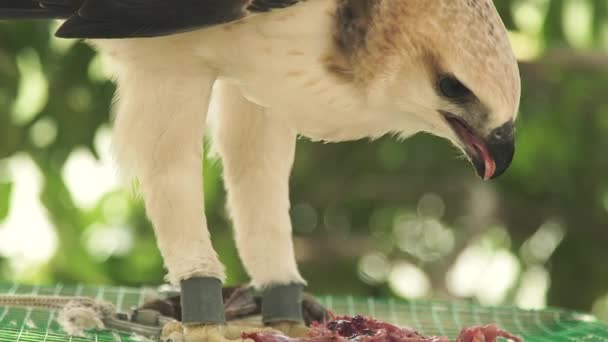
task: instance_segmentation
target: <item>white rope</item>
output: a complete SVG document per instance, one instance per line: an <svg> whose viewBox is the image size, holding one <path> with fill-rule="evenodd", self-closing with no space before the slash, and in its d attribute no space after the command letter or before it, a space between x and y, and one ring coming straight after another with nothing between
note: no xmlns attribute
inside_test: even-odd
<svg viewBox="0 0 608 342"><path fill-rule="evenodd" d="M77 336L84 336L84 330L93 329L103 329L104 325L102 320L115 314L116 311L114 306L108 302L87 297L57 296L21 295L0 295L0 307L22 307L60 310L57 317L57 321L65 332L70 335Z"/></svg>

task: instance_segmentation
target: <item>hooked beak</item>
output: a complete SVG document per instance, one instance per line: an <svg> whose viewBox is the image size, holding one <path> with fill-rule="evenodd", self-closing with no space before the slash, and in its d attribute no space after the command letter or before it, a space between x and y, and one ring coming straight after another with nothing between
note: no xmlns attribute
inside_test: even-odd
<svg viewBox="0 0 608 342"><path fill-rule="evenodd" d="M445 112L441 112L447 122L458 137L465 150L476 170L478 175L485 180L493 179L503 174L510 165L513 158L515 149L514 142L514 126L511 121L493 130L488 136L484 138L479 135L464 121L460 118L450 113Z"/></svg>

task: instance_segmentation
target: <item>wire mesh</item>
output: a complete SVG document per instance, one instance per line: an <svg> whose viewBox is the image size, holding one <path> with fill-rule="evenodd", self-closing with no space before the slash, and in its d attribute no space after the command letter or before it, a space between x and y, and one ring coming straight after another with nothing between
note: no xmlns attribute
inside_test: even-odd
<svg viewBox="0 0 608 342"><path fill-rule="evenodd" d="M485 324L494 322L506 330L524 337L526 342L558 342L567 341L608 342L608 324L599 321L588 315L556 309L533 311L522 310L514 307L483 307L468 303L435 302L332 296L321 296L317 298L335 314L364 314L402 326L410 327L429 335L457 336L461 328L465 326ZM56 312L52 310L0 307L0 342L74 342L95 341L99 342L122 341L141 342L144 338L106 330L88 332L85 337L71 337L65 334L55 320ZM0 283L0 294L17 294L87 296L108 301L114 303L119 311L127 311L131 308L142 304L148 291L153 289L120 287L68 286L59 285L47 287Z"/></svg>

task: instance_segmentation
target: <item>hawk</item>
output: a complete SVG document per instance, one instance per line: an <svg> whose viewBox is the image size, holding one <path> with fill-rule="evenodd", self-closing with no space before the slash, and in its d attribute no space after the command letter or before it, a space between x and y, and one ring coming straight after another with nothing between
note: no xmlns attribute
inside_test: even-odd
<svg viewBox="0 0 608 342"><path fill-rule="evenodd" d="M121 166L139 180L144 199L171 282L181 286L183 327L167 329L165 336L181 336L190 341L238 338L225 324L221 291L225 273L210 240L204 211L202 175L202 141L211 97L221 106L213 131L214 143L223 161L223 170L238 251L254 286L264 292L262 305L263 323L295 332L302 322L301 291L306 283L298 271L292 243L288 181L298 135L327 142L333 142L395 134L406 138L422 131L446 138L465 153L481 178L488 180L503 174L514 156L514 125L520 101L520 80L518 66L505 28L491 0L37 0L7 0L0 10L0 18L66 18L56 35L65 38L85 38L111 60L118 88L113 144Z"/></svg>

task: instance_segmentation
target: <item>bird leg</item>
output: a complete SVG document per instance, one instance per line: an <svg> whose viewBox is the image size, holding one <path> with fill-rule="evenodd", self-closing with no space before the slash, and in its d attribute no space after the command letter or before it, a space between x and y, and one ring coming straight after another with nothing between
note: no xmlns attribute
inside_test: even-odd
<svg viewBox="0 0 608 342"><path fill-rule="evenodd" d="M223 160L224 179L228 192L228 206L233 222L236 242L240 256L255 288L263 290L262 305L263 323L274 324L281 322L290 322L280 326L297 324L302 325L303 320L301 308L302 290L305 283L297 268L292 239L292 230L289 213L289 177L294 158L296 137L296 133L290 128L263 108L245 99L237 87L222 82L217 88L220 104L220 110L214 130L214 143Z"/></svg>
<svg viewBox="0 0 608 342"><path fill-rule="evenodd" d="M301 337L306 336L308 329L304 323L302 305L302 294L303 284L289 284L287 285L276 285L267 287L264 291L262 298L261 310L263 323L273 328L281 331L288 336L293 337Z"/></svg>
<svg viewBox="0 0 608 342"><path fill-rule="evenodd" d="M211 89L215 79L214 73L201 66L199 62L188 58L187 51L164 45L165 38L154 38L149 40L115 41L102 42L101 49L113 58L119 72L117 76L120 95L114 131L114 143L116 156L123 170L131 171L139 181L148 216L153 222L157 243L168 271L168 277L173 285L181 284L181 300L185 325L184 340L219 340L223 337L232 336L225 326L222 293L222 282L225 276L223 268L211 243L204 211L202 172L203 138ZM167 55L175 50L180 52L174 61Z"/></svg>
<svg viewBox="0 0 608 342"><path fill-rule="evenodd" d="M222 284L218 279L212 278L189 278L181 281L181 299L182 323L187 324L221 324L225 323L224 305L222 295Z"/></svg>
<svg viewBox="0 0 608 342"><path fill-rule="evenodd" d="M241 337L244 332L249 333L264 333L279 334L282 332L266 327L258 327L249 325L227 324L223 325L195 324L183 324L177 321L171 321L163 327L160 339L161 342L217 342L242 341Z"/></svg>
<svg viewBox="0 0 608 342"><path fill-rule="evenodd" d="M241 340L241 335L245 332L256 332L279 333L279 331L259 326L235 323L222 324L218 319L224 319L224 307L221 302L214 302L216 298L209 290L218 290L214 287L210 287L207 281L190 279L182 282L182 296L180 311L182 322L174 321L169 322L162 328L161 341L166 342L224 342L234 340ZM256 304L251 295L247 296L248 292L237 289L226 301L228 305L237 306L244 305L246 310L250 310L251 306ZM208 303L212 305L202 307L182 300L187 294L189 298L203 297L193 303ZM216 314L221 311L221 315L214 317L209 315Z"/></svg>
<svg viewBox="0 0 608 342"><path fill-rule="evenodd" d="M181 328L174 322L170 322L164 328L160 339L169 340L176 342L182 340L186 342L220 342L232 340L240 340L241 333L248 332L277 332L276 330L260 327L253 324L249 325L241 324L226 324L225 319L221 283L214 278L191 278L181 282L181 313L182 317Z"/></svg>
<svg viewBox="0 0 608 342"><path fill-rule="evenodd" d="M246 319L250 317L260 315L262 311L261 308L262 297L254 292L247 286L233 286L222 288L224 303L225 317L228 322ZM181 300L180 294L167 297L154 299L145 303L134 311L136 312L142 310L150 310L158 312L159 315L181 321L182 317ZM329 318L329 312L324 306L315 299L313 295L306 293L302 293L302 312L305 324L309 327L314 322L326 322Z"/></svg>

